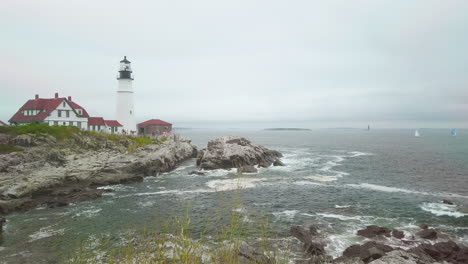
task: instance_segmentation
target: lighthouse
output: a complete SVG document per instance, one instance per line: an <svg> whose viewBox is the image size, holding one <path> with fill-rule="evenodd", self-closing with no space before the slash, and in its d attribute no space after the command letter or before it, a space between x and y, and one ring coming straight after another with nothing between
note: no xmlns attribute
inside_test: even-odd
<svg viewBox="0 0 468 264"><path fill-rule="evenodd" d="M123 128L128 135L133 131L136 132L136 127L134 107L133 91L132 84L133 78L131 66L131 62L127 60L126 56L124 56L124 59L120 61L120 65L119 72L117 79L118 81L117 100L116 119L122 124Z"/></svg>

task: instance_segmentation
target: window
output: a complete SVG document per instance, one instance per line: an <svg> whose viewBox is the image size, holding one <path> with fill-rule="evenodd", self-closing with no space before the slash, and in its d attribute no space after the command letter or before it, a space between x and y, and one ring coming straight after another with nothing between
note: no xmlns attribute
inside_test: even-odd
<svg viewBox="0 0 468 264"><path fill-rule="evenodd" d="M54 125L57 126L58 126L58 121L54 121Z"/></svg>
<svg viewBox="0 0 468 264"><path fill-rule="evenodd" d="M66 126L66 122L63 122L63 125Z"/></svg>
<svg viewBox="0 0 468 264"><path fill-rule="evenodd" d="M66 117L70 117L70 113L68 112L71 112L67 110L66 113Z"/></svg>
<svg viewBox="0 0 468 264"><path fill-rule="evenodd" d="M63 101L63 107L67 106L66 105L65 101Z"/></svg>
<svg viewBox="0 0 468 264"><path fill-rule="evenodd" d="M58 110L58 117L62 117L62 111L60 110Z"/></svg>
<svg viewBox="0 0 468 264"><path fill-rule="evenodd" d="M80 128L81 128L81 122L78 121L77 123L77 127Z"/></svg>

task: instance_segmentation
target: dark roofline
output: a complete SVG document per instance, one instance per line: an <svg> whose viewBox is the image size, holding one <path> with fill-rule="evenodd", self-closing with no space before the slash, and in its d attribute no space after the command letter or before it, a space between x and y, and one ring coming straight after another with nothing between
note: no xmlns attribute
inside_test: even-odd
<svg viewBox="0 0 468 264"><path fill-rule="evenodd" d="M127 60L126 56L124 56L124 59L119 62L131 63L131 62Z"/></svg>

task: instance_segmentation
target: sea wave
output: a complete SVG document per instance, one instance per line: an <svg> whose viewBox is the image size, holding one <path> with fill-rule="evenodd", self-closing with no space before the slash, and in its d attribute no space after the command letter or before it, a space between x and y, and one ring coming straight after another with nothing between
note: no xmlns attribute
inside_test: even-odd
<svg viewBox="0 0 468 264"><path fill-rule="evenodd" d="M326 213L317 213L317 215L318 215L325 218L332 218L342 220L342 221L355 220L361 221L364 218L361 216L348 216L336 214Z"/></svg>
<svg viewBox="0 0 468 264"><path fill-rule="evenodd" d="M43 227L39 229L40 230L36 232L30 235L29 234L30 239L29 242L32 242L41 239L57 235L63 235L65 231L65 229L59 229L55 230L54 231L53 226L46 226L48 227Z"/></svg>
<svg viewBox="0 0 468 264"><path fill-rule="evenodd" d="M468 214L466 213L459 212L457 207L456 205L452 205L440 203L424 203L420 205L420 208L425 211L429 212L437 216L449 216L457 218L468 216Z"/></svg>
<svg viewBox="0 0 468 264"><path fill-rule="evenodd" d="M286 210L281 212L277 212L271 213L278 219L280 219L293 220L297 213L299 213L299 210Z"/></svg>
<svg viewBox="0 0 468 264"><path fill-rule="evenodd" d="M337 179L337 177L335 176L329 176L319 175L315 175L313 176L309 176L303 177L303 179L307 179L322 182L327 182L336 181Z"/></svg>
<svg viewBox="0 0 468 264"><path fill-rule="evenodd" d="M266 178L236 178L234 179L212 180L207 182L206 185L207 186L211 189L213 189L217 191L227 191L239 189L255 188L257 185L257 183L267 180Z"/></svg>
<svg viewBox="0 0 468 264"><path fill-rule="evenodd" d="M458 195L460 194L448 193L435 193L437 192L432 193L421 191L412 190L394 187L391 187L373 184L365 183L361 183L359 184L346 184L346 186L354 188L359 188L372 190L376 191L387 192L393 193L391 192L396 192L412 194L443 197L448 197L459 198L468 199L468 196Z"/></svg>

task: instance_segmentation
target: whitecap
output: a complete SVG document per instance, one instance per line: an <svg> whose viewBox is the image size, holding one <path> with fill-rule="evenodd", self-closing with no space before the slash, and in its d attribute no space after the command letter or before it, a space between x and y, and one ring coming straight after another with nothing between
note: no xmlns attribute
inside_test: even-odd
<svg viewBox="0 0 468 264"><path fill-rule="evenodd" d="M100 208L96 209L91 209L82 211L75 214L75 216L79 217L82 216L89 217L87 218L93 217L99 214L100 210L101 211L103 210Z"/></svg>
<svg viewBox="0 0 468 264"><path fill-rule="evenodd" d="M362 217L360 216L347 216L335 214L325 213L318 213L316 214L325 218L333 218L338 219L343 221L352 220L356 220L361 221L362 219Z"/></svg>
<svg viewBox="0 0 468 264"><path fill-rule="evenodd" d="M28 236L32 239L29 240L29 242L31 242L44 238L50 237L56 235L63 235L65 230L66 229L60 229L56 230L52 229L52 226L46 226L48 227L44 227L40 228L40 230Z"/></svg>
<svg viewBox="0 0 468 264"><path fill-rule="evenodd" d="M426 195L429 196L448 197L461 198L468 199L468 196L458 195L460 194L446 193L431 193L420 191L411 190L393 187L384 186L380 185L365 183L361 183L359 184L346 184L346 186L357 188L370 189L370 190L386 192L398 192L412 194Z"/></svg>
<svg viewBox="0 0 468 264"><path fill-rule="evenodd" d="M314 182L308 181L297 181L293 182L293 184L301 186L306 185L324 186L328 186L326 184Z"/></svg>
<svg viewBox="0 0 468 264"><path fill-rule="evenodd" d="M356 151L353 151L348 153L352 155L349 157L354 157L365 156L374 155L373 153L369 153Z"/></svg>
<svg viewBox="0 0 468 264"><path fill-rule="evenodd" d="M256 183L267 180L264 178L237 178L233 179L213 180L212 180L206 183L208 187L217 191L226 191L240 189L254 188L258 185Z"/></svg>
<svg viewBox="0 0 468 264"><path fill-rule="evenodd" d="M299 211L300 210L287 210L280 212L276 212L272 213L276 218L281 219L293 220L295 216Z"/></svg>
<svg viewBox="0 0 468 264"><path fill-rule="evenodd" d="M313 176L307 176L302 178L304 179L308 179L316 181L325 182L329 182L338 180L336 176L327 176L319 175L315 175Z"/></svg>
<svg viewBox="0 0 468 264"><path fill-rule="evenodd" d="M424 203L420 205L420 208L425 211L429 212L437 216L449 216L457 218L468 216L468 214L457 211L457 209L458 209L456 205L452 205L439 203Z"/></svg>
<svg viewBox="0 0 468 264"><path fill-rule="evenodd" d="M348 205L335 205L335 208L340 209L349 208L352 206Z"/></svg>

